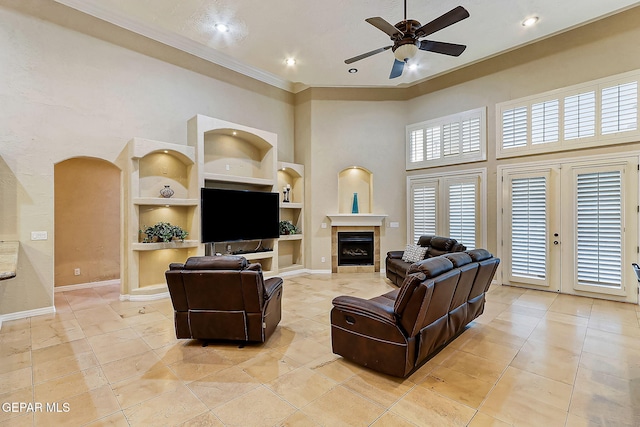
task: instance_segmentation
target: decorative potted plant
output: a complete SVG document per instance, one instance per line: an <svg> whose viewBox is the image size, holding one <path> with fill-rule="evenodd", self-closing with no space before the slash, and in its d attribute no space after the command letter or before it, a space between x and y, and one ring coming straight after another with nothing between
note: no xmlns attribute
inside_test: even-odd
<svg viewBox="0 0 640 427"><path fill-rule="evenodd" d="M144 239L141 241L144 243L148 243L160 241L165 242L170 242L173 240L178 240L183 241L188 236L188 232L179 227L166 222L160 222L150 227L144 226L139 232L145 235Z"/></svg>
<svg viewBox="0 0 640 427"><path fill-rule="evenodd" d="M287 220L284 220L279 222L279 234L282 235L287 235L296 234L300 233L300 231L292 222Z"/></svg>

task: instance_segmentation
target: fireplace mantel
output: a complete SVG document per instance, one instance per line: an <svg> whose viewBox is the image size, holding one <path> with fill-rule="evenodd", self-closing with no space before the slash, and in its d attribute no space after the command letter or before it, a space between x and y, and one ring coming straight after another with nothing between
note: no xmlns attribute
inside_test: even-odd
<svg viewBox="0 0 640 427"><path fill-rule="evenodd" d="M328 214L327 216L331 221L331 227L352 226L368 226L381 227L383 221L388 215L362 213L364 214Z"/></svg>

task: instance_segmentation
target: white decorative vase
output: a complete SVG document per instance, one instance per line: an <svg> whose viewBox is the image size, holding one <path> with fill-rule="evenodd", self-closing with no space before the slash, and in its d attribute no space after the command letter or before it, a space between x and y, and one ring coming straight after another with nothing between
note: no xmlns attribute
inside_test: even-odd
<svg viewBox="0 0 640 427"><path fill-rule="evenodd" d="M170 188L170 186L169 185L165 185L163 189L160 190L160 195L165 198L169 198L173 196L174 194L174 190Z"/></svg>

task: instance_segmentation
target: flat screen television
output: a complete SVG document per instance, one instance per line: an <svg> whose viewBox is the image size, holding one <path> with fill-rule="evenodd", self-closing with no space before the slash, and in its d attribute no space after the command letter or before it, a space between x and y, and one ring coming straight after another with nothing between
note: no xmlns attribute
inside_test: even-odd
<svg viewBox="0 0 640 427"><path fill-rule="evenodd" d="M275 238L279 237L279 193L223 189L201 188L201 218L202 242L205 243Z"/></svg>

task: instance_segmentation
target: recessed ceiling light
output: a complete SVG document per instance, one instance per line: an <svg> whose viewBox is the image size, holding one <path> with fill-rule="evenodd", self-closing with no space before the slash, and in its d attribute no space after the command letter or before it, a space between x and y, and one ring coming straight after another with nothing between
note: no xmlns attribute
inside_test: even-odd
<svg viewBox="0 0 640 427"><path fill-rule="evenodd" d="M234 131L232 133L234 136L238 134L236 133L238 132Z"/></svg>
<svg viewBox="0 0 640 427"><path fill-rule="evenodd" d="M532 26L537 23L539 19L537 16L533 16L528 18L523 21L522 20L522 25L526 27L528 27Z"/></svg>
<svg viewBox="0 0 640 427"><path fill-rule="evenodd" d="M285 62L288 66L292 66L296 64L296 60L293 58L287 58L285 61Z"/></svg>
<svg viewBox="0 0 640 427"><path fill-rule="evenodd" d="M359 72L357 71L359 70L355 68L352 68L348 69L348 72L352 74Z"/></svg>
<svg viewBox="0 0 640 427"><path fill-rule="evenodd" d="M217 31L222 32L227 32L229 31L229 27L227 24L221 23L217 23L214 27Z"/></svg>

